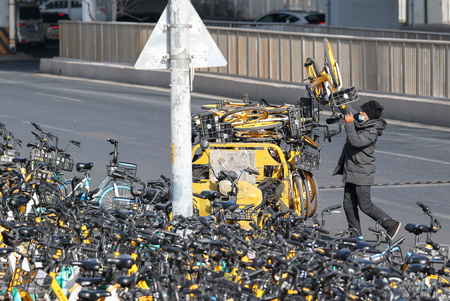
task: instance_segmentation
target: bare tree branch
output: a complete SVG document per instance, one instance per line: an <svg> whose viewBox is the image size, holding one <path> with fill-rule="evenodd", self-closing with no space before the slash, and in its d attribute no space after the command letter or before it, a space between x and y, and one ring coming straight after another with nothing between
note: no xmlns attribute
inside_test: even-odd
<svg viewBox="0 0 450 301"><path fill-rule="evenodd" d="M117 20L117 16L121 15L136 19L138 21L144 21L148 18L147 17L141 18L135 14L135 9L136 7L139 3L145 1L143 0L104 0L110 2L112 7L112 15L111 19L112 21L116 21Z"/></svg>
<svg viewBox="0 0 450 301"><path fill-rule="evenodd" d="M95 11L95 16L92 15L91 6L90 7L91 3L91 2L87 0L82 0L82 2L86 4L88 7L88 14L91 20L96 21L96 13ZM97 0L93 0L95 1Z"/></svg>

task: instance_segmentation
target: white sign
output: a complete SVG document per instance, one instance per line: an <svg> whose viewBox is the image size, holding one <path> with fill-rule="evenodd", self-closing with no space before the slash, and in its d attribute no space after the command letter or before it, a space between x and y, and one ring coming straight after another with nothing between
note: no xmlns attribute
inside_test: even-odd
<svg viewBox="0 0 450 301"><path fill-rule="evenodd" d="M189 9L188 13L189 17L189 42L191 62L191 67L197 68L216 67L226 66L227 62L220 50L213 39L190 1L188 5ZM170 37L169 32L170 28L168 12L168 7L167 5L144 48L135 64L135 69L169 69L170 65L169 58Z"/></svg>

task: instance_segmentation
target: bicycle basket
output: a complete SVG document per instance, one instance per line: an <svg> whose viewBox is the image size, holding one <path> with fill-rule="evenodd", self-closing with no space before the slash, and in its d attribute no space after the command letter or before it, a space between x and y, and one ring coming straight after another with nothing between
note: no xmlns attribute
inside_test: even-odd
<svg viewBox="0 0 450 301"><path fill-rule="evenodd" d="M13 159L17 157L20 157L20 153L19 150L12 149L8 149L3 151L4 154L1 156L0 157L0 163L8 163L12 162Z"/></svg>
<svg viewBox="0 0 450 301"><path fill-rule="evenodd" d="M44 170L36 170L35 174L34 175L33 180L35 180L37 185L41 185L47 183L52 183L54 182L52 179L53 172Z"/></svg>
<svg viewBox="0 0 450 301"><path fill-rule="evenodd" d="M359 96L358 92L354 86L351 87L340 91L339 91L332 93L330 97L330 106L335 107L339 107L346 104L357 101L359 100Z"/></svg>
<svg viewBox="0 0 450 301"><path fill-rule="evenodd" d="M30 153L30 160L34 161L43 162L54 162L56 158L56 153L52 151L53 152L48 152L44 150L36 149L32 149Z"/></svg>
<svg viewBox="0 0 450 301"><path fill-rule="evenodd" d="M301 108L289 108L288 110L289 124L290 136L293 138L301 136L304 132L305 128L305 124L304 119L303 112Z"/></svg>
<svg viewBox="0 0 450 301"><path fill-rule="evenodd" d="M113 172L117 170L133 176L136 176L137 172L137 165L133 163L121 162L120 162L116 165L111 165L111 164L106 166L108 176L112 176Z"/></svg>
<svg viewBox="0 0 450 301"><path fill-rule="evenodd" d="M17 288L30 294L49 293L53 279L52 277L42 270L38 269L39 270L35 270L29 271L19 270L18 275L18 280L20 284L16 286Z"/></svg>
<svg viewBox="0 0 450 301"><path fill-rule="evenodd" d="M199 116L203 138L209 141L215 141L219 138L218 135L216 123L214 113L210 112L203 112L205 113L201 113L197 116Z"/></svg>
<svg viewBox="0 0 450 301"><path fill-rule="evenodd" d="M112 208L115 209L135 209L137 206L137 204L134 199L123 198L119 197L114 197L112 204Z"/></svg>
<svg viewBox="0 0 450 301"><path fill-rule="evenodd" d="M70 158L64 156L58 155L56 158L55 163L56 171L60 171L62 170L72 172L74 165L74 160Z"/></svg>
<svg viewBox="0 0 450 301"><path fill-rule="evenodd" d="M238 207L235 211L231 212L227 212L225 213L225 217L227 220L234 221L252 221L252 217L253 211L247 210L243 210L239 208ZM244 207L249 206L246 204L239 204L240 207Z"/></svg>
<svg viewBox="0 0 450 301"><path fill-rule="evenodd" d="M12 279L12 274L11 269L7 262L2 262L4 263L0 263L0 291L3 291L8 289L11 281Z"/></svg>
<svg viewBox="0 0 450 301"><path fill-rule="evenodd" d="M220 123L217 125L218 131L218 135L217 142L232 142L233 138L232 131L232 125L229 123Z"/></svg>
<svg viewBox="0 0 450 301"><path fill-rule="evenodd" d="M307 171L316 170L319 168L320 162L320 153L313 153L309 151L304 150L301 154L295 156L294 159L294 164L295 168Z"/></svg>

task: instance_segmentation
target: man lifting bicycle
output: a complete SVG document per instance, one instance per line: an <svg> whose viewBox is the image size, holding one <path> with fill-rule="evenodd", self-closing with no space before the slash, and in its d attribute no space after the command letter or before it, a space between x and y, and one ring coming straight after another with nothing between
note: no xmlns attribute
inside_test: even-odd
<svg viewBox="0 0 450 301"><path fill-rule="evenodd" d="M343 205L349 228L355 228L359 233L352 232L351 236L355 237L362 234L358 208L363 212L376 221L383 218L389 218L389 215L382 210L371 201L371 187L374 183L375 171L375 146L378 138L386 127L386 121L381 117L384 107L378 102L374 100L370 100L361 106L361 111L353 115L352 113L345 115L345 129L347 138L337 165L332 175L340 174L345 185ZM386 230L392 240L396 236L401 226L400 222L391 219L386 221L381 224ZM349 105L347 108L354 111Z"/></svg>

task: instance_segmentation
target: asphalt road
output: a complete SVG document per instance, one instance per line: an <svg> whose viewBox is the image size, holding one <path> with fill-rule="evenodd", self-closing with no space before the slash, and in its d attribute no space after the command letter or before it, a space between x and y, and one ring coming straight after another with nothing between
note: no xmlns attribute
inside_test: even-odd
<svg viewBox="0 0 450 301"><path fill-rule="evenodd" d="M109 152L113 149L106 140L109 136L119 141L119 160L138 163L138 176L145 180L156 179L162 174L170 177L170 90L112 82L62 77L38 73L39 59L35 58L30 60L0 61L0 120L18 138L22 139L21 156L29 156L28 142L33 141L31 121L38 123L46 130L54 132L63 144L72 139L81 141L81 149L71 146L69 150L76 162L94 162L92 175L94 186L106 176L106 166L110 159ZM428 206L442 224L442 228L434 237L437 242L450 244L450 194L450 129L388 120L388 127L377 143L377 170L376 183L372 189L373 202L404 224L411 222L428 224L429 219L415 203L421 202ZM319 169L314 173L319 187L319 211L328 206L342 203L343 190L340 178L331 176L345 140L345 134L341 133L333 138L331 143L320 140L322 162ZM325 228L333 233L347 228L345 216L342 212L327 217ZM192 113L199 113L201 104L212 103L224 98L209 95L192 94ZM405 247L411 246L415 237L402 229L399 234L406 237ZM363 230L375 223L363 215ZM370 231L364 231L365 237L371 239Z"/></svg>

